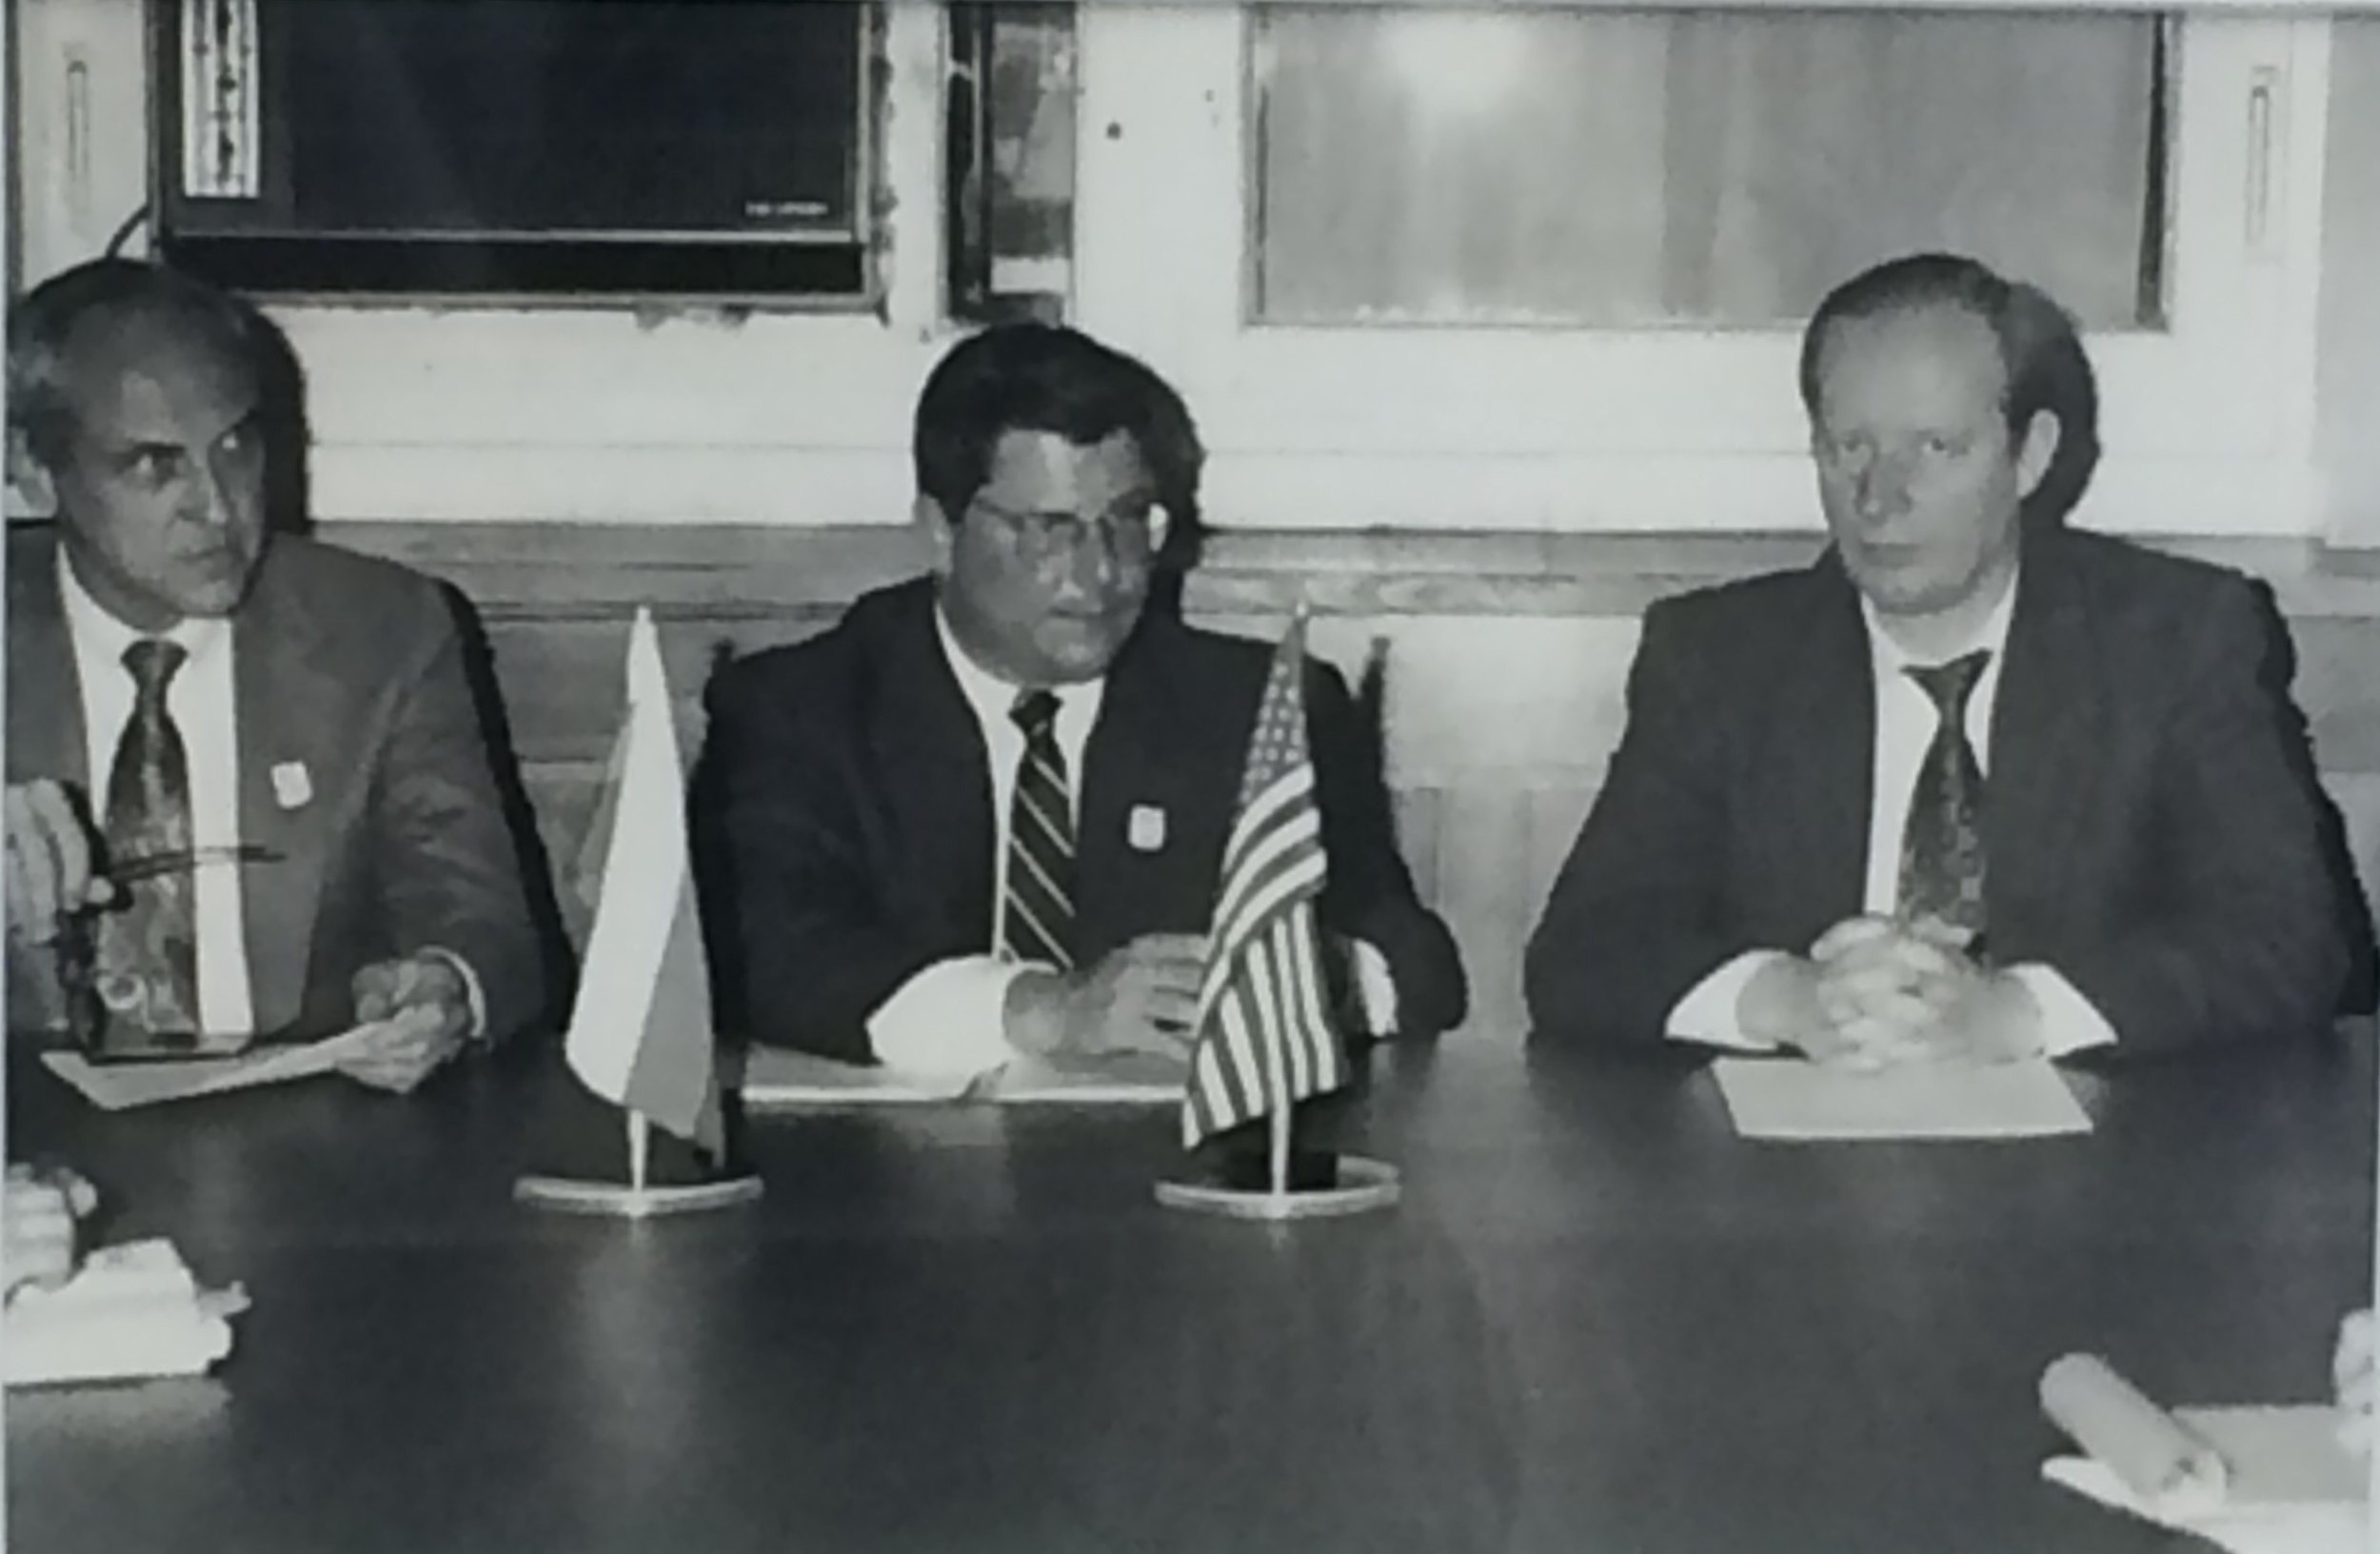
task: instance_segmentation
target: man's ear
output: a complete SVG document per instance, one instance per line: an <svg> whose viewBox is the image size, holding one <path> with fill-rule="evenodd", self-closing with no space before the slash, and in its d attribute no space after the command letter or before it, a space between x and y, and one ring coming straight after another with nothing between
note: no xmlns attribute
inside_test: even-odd
<svg viewBox="0 0 2380 1554"><path fill-rule="evenodd" d="M5 476L5 516L10 519L40 519L53 517L57 508L56 486L47 467L34 454L26 428L13 423L7 428Z"/></svg>
<svg viewBox="0 0 2380 1554"><path fill-rule="evenodd" d="M948 577L951 568L955 535L953 524L946 518L940 503L929 495L920 493L913 502L912 524L927 546L932 572L939 578Z"/></svg>
<svg viewBox="0 0 2380 1554"><path fill-rule="evenodd" d="M2044 408L2035 411L2028 423L2016 451L2016 462L2020 499L2031 498L2050 470L2062 438L2062 426L2054 411Z"/></svg>
<svg viewBox="0 0 2380 1554"><path fill-rule="evenodd" d="M1149 522L1150 529L1150 550L1153 555L1162 552L1171 532L1172 515L1168 508L1159 505L1151 509Z"/></svg>

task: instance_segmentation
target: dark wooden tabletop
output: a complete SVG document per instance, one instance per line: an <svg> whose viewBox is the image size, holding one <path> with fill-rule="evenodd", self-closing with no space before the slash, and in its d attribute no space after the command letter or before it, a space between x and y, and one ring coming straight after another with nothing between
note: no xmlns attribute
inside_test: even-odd
<svg viewBox="0 0 2380 1554"><path fill-rule="evenodd" d="M2330 1049L2206 1058L2081 1079L2093 1135L2020 1144L1787 1146L1735 1140L1710 1078L1680 1064L1418 1047L1380 1058L1350 1131L1403 1170L1407 1201L1392 1213L1278 1229L1162 1210L1149 1186L1175 1160L1169 1111L912 1110L757 1119L745 1141L768 1185L761 1205L684 1223L594 1223L516 1207L513 1176L584 1146L599 1117L539 1062L447 1076L403 1102L330 1081L104 1118L20 1062L12 1071L11 1152L69 1155L109 1195L103 1239L169 1233L207 1281L244 1280L253 1299L229 1361L208 1381L10 1395L6 1412L10 1550L693 1550L1678 1551L2157 1550L2182 1545L2040 1483L2037 1464L2060 1444L2033 1401L2042 1366L2066 1349L2096 1349L2170 1402L2304 1402L2324 1394L2332 1325L2369 1285L2374 1070L2366 1039Z"/></svg>

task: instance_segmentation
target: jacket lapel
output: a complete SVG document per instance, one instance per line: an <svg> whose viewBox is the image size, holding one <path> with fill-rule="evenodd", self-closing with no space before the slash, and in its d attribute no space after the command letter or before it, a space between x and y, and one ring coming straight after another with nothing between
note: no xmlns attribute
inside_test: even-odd
<svg viewBox="0 0 2380 1554"><path fill-rule="evenodd" d="M102 799L92 794L79 680L56 580L57 551L54 535L47 532L10 537L8 553L5 764L9 783L47 777L68 784L83 797L89 820L96 821ZM21 946L11 938L7 947L7 1009L10 1026L30 1031L63 1031L67 1026L66 1004L58 984L54 955Z"/></svg>
<svg viewBox="0 0 2380 1554"><path fill-rule="evenodd" d="M934 621L934 597L930 584L901 599L887 626L880 674L867 714L872 773L905 879L902 888L927 893L927 906L953 951L980 953L990 947L994 874L991 781L980 729L943 653Z"/></svg>
<svg viewBox="0 0 2380 1554"><path fill-rule="evenodd" d="M2071 568L2061 566L2054 535L2029 540L1993 710L1984 812L1987 918L1995 925L2039 919L2038 904L2057 899L2065 867L2077 843L2076 825L2089 808L2088 778L2098 763L2073 759L2103 739L2108 710L2083 590Z"/></svg>
<svg viewBox="0 0 2380 1554"><path fill-rule="evenodd" d="M7 694L7 779L13 782L47 776L70 784L82 792L95 820L99 799L92 791L79 680L57 584L57 548L53 535L43 534L11 544L9 563L6 673Z"/></svg>
<svg viewBox="0 0 2380 1554"><path fill-rule="evenodd" d="M259 1032L282 1030L299 1019L310 973L317 906L327 864L327 827L345 774L338 764L359 762L361 755L340 749L346 699L318 662L317 634L303 598L280 585L270 550L249 597L233 620L240 836L244 842L270 849L277 857L244 869L243 916L254 1018Z"/></svg>
<svg viewBox="0 0 2380 1554"><path fill-rule="evenodd" d="M1099 718L1085 745L1077 841L1077 955L1095 957L1146 931L1199 932L1206 927L1260 680L1250 685L1245 700L1225 683L1201 675L1206 657L1191 653L1180 621L1150 611L1109 668Z"/></svg>
<svg viewBox="0 0 2380 1554"><path fill-rule="evenodd" d="M1773 838L1773 899L1801 903L1816 914L1815 926L1792 924L1794 935L1812 934L1862 909L1872 799L1875 711L1872 654L1854 589L1829 551L1806 574L1811 595L1807 635L1784 670L1772 702L1775 720L1759 754L1764 769L1746 774L1744 789L1759 813L1752 816L1752 834Z"/></svg>
<svg viewBox="0 0 2380 1554"><path fill-rule="evenodd" d="M1162 722L1180 710L1163 689L1159 655L1149 651L1149 639L1160 623L1146 621L1109 668L1097 720L1084 746L1076 840L1077 954L1104 953L1112 926L1133 924L1148 903L1131 901L1132 884L1126 877L1129 811L1138 805L1178 827L1181 818L1152 783L1163 736ZM1186 842L1171 836L1146 851L1151 858L1177 856Z"/></svg>

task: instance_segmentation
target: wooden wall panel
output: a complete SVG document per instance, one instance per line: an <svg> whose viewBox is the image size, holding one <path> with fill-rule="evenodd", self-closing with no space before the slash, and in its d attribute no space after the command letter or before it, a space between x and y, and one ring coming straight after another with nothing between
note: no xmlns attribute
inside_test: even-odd
<svg viewBox="0 0 2380 1554"><path fill-rule="evenodd" d="M1277 635L1300 601L1313 611L1310 643L1356 684L1376 655L1381 664L1380 741L1402 843L1424 896L1449 918L1472 973L1476 1032L1509 1041L1524 1029L1519 979L1522 947L1623 727L1625 678L1645 603L1686 588L1808 559L1815 545L1808 536L1233 535L1217 541L1187 594L1194 619L1260 639ZM907 531L341 525L332 537L451 578L482 611L547 857L561 879L565 920L583 929L585 913L568 888L624 699L621 669L628 621L640 602L656 609L688 752L699 746L701 689L717 654L801 639L823 628L856 593L916 570L923 553ZM2291 622L2299 657L2297 689L2366 882L2380 881L2380 568L2366 558L2294 543L2193 542L2174 546L2268 576Z"/></svg>

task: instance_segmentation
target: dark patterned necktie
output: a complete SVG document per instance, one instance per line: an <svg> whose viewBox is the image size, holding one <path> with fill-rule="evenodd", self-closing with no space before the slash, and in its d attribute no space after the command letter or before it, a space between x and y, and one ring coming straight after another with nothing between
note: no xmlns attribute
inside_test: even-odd
<svg viewBox="0 0 2380 1554"><path fill-rule="evenodd" d="M109 1020L156 1035L194 1035L200 1031L197 987L194 875L188 868L165 870L118 887L124 902L101 915L96 955L96 987ZM134 707L121 736L108 781L105 835L108 859L114 866L166 854L188 854L193 842L187 749L167 706L168 686L188 655L179 644L146 638L128 648L123 659L136 685Z"/></svg>
<svg viewBox="0 0 2380 1554"><path fill-rule="evenodd" d="M1013 958L1070 969L1073 965L1074 830L1064 760L1053 732L1059 699L1046 689L1020 693L1010 714L1026 738L1012 795L1003 912L1002 946Z"/></svg>
<svg viewBox="0 0 2380 1554"><path fill-rule="evenodd" d="M1904 835L1898 885L1898 915L1909 922L1928 918L1970 932L1970 944L1980 941L1985 929L1985 860L1981 826L1984 777L1966 731L1968 701L1991 656L1980 650L1943 665L1906 671L1935 704L1939 722L1918 770Z"/></svg>

